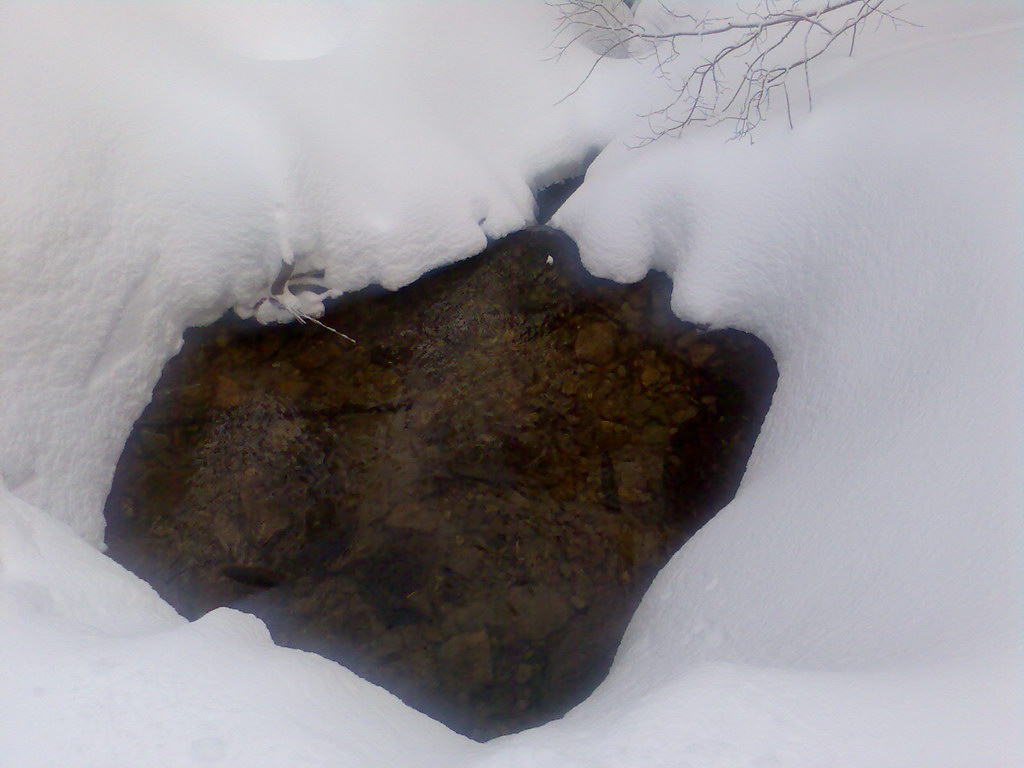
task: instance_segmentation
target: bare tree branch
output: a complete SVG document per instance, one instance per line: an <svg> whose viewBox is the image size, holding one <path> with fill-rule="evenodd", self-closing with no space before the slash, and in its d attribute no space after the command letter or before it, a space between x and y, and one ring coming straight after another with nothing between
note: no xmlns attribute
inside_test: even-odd
<svg viewBox="0 0 1024 768"><path fill-rule="evenodd" d="M668 103L645 114L652 134L641 143L647 143L667 134L674 134L695 123L734 122L736 136L747 136L765 119L772 92L781 87L788 119L793 124L792 106L786 83L791 72L803 69L808 109L813 105L809 64L830 50L839 39L850 38L849 55L853 53L857 32L871 20L897 25L907 23L895 15L891 0L820 0L816 3L793 0L757 0L753 9L728 18L678 13L662 0L660 4L668 29L650 30L634 22L629 6L624 0L549 0L561 12L559 55L570 45L587 44L599 54L576 88L565 99L581 90L605 58L627 55L655 62L656 75L667 80L674 95ZM718 44L711 56L693 57L707 39ZM695 60L688 68L680 65L686 55Z"/></svg>

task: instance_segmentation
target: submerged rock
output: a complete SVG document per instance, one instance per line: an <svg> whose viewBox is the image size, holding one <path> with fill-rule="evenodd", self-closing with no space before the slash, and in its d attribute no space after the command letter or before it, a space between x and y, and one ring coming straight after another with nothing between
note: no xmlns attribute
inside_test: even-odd
<svg viewBox="0 0 1024 768"><path fill-rule="evenodd" d="M703 334L670 315L667 280L652 275L637 285L621 286L589 278L558 242L534 234L509 238L479 257L437 272L398 292L366 291L341 301L323 321L358 340L355 346L316 326L255 327L232 318L188 333L182 353L170 362L120 461L107 509L109 553L145 578L182 613L194 618L219 605L232 605L263 617L277 642L324 653L475 739L534 726L563 713L586 695L606 672L629 617L657 569L734 491L775 382L775 367L762 343L744 334Z"/></svg>

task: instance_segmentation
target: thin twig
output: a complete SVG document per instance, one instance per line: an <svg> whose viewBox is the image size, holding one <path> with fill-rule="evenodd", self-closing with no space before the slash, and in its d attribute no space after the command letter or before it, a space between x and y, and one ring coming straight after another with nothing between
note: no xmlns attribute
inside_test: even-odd
<svg viewBox="0 0 1024 768"><path fill-rule="evenodd" d="M273 297L269 297L270 302L287 311L301 324L311 322L341 337L354 344L358 343L353 338L322 322L317 318L313 316L295 309Z"/></svg>
<svg viewBox="0 0 1024 768"><path fill-rule="evenodd" d="M814 8L803 10L796 0L789 0L784 9L774 0L756 0L753 9L730 18L699 17L684 13L675 13L662 2L661 9L680 28L652 33L631 21L619 22L618 13L597 0L553 0L551 4L563 13L558 34L572 38L562 45L558 55L591 33L600 33L604 47L576 87L559 102L579 92L606 57L625 50L638 59L654 58L657 76L668 80L675 95L670 102L643 115L652 130L651 141L667 134L673 135L695 123L736 122L736 136L747 135L766 118L772 90L783 86L788 121L793 125L793 112L785 82L791 72L802 67L809 110L813 105L809 66L838 40L849 36L851 56L858 31L870 18L892 22L895 27L905 22L894 14L902 7L885 7L889 0L828 0ZM722 45L702 61L681 73L671 71L670 65L683 53L676 43L685 40L722 39ZM784 46L798 30L803 30L802 54L787 59ZM735 62L740 64L740 73L730 79L725 68Z"/></svg>

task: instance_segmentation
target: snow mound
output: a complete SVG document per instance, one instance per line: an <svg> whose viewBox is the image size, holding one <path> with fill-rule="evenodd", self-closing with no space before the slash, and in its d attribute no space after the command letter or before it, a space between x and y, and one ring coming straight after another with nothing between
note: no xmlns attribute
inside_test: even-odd
<svg viewBox="0 0 1024 768"><path fill-rule="evenodd" d="M838 62L815 95L816 108L790 131L780 124L760 129L754 143L726 142L713 130L638 151L607 151L554 221L579 241L586 264L597 274L632 281L652 267L667 271L674 280L673 307L683 317L756 332L773 348L780 370L779 386L738 496L660 573L629 629L610 679L558 728L592 735L594 757L635 732L617 716L596 729L590 717L672 699L659 713L665 753L742 765L753 756L785 765L1021 765L1021 657L1022 492L1019 449L1024 427L1020 381L1024 380L1022 161L1020 142L1021 19L1015 8L978 6L965 18L920 15L924 28L879 35L853 63ZM708 707L720 701L730 711L705 729ZM725 662L760 668L704 667Z"/></svg>
<svg viewBox="0 0 1024 768"><path fill-rule="evenodd" d="M576 238L593 272L630 281L654 266L673 276L675 310L686 318L753 331L770 343L780 366L780 385L739 494L659 575L631 625L608 681L563 720L482 746L463 739L323 658L272 646L261 623L223 609L189 625L139 581L95 551L103 528L98 512L125 435L185 327L264 297L283 264L322 270L331 290L400 284L532 219L532 190L568 172L613 135L635 137L632 101L659 97L629 79L638 71L629 61L606 61L577 97L553 106L593 60L584 47L552 63L535 46L554 21L544 3L271 4L241 21L228 4L139 6L0 4L0 251L2 255L0 451L0 743L11 766L588 766L1015 766L1023 763L1022 488L1018 447L1024 431L1024 304L1020 72L1022 12L1011 4L918 4L903 13L924 26L874 34L853 61L822 59L813 110L792 130L772 119L750 145L707 130L636 150L610 145L556 221Z"/></svg>
<svg viewBox="0 0 1024 768"><path fill-rule="evenodd" d="M376 283L396 289L436 266L475 254L491 239L534 222L534 192L578 171L612 137L621 105L639 92L632 62L617 62L593 88L557 105L582 77L594 56L581 46L552 61L556 12L542 1L449 2L442 6L409 2L271 3L240 13L236 3L2 3L0 12L0 239L5 264L0 339L8 363L0 371L0 404L0 424L19 439L0 442L0 478L19 497L43 508L98 545L102 536L102 502L128 428L145 404L164 360L177 350L183 327L212 320L234 304L244 313L255 311L286 262L303 271L324 270L323 284L337 293ZM293 309L316 314L320 301L310 292ZM289 313L265 302L264 319L288 319Z"/></svg>

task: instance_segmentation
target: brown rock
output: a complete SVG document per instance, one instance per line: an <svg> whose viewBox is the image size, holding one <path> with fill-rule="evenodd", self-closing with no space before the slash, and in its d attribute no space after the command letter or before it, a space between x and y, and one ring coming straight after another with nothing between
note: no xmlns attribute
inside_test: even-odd
<svg viewBox="0 0 1024 768"><path fill-rule="evenodd" d="M517 586L510 589L508 595L508 603L515 615L513 622L519 634L530 640L540 640L563 626L571 617L574 612L572 608L562 595L550 589L536 589L526 586Z"/></svg>
<svg viewBox="0 0 1024 768"><path fill-rule="evenodd" d="M575 340L574 351L576 356L579 360L597 365L605 365L614 359L616 351L616 331L615 326L607 322L595 322L580 329Z"/></svg>
<svg viewBox="0 0 1024 768"><path fill-rule="evenodd" d="M447 625L457 630L454 634L461 632L475 632L485 629L489 625L498 623L496 607L493 601L485 600L478 600L469 604L452 610Z"/></svg>
<svg viewBox="0 0 1024 768"><path fill-rule="evenodd" d="M660 370L656 367L652 365L646 365L641 372L641 382L644 387L648 388L660 381L662 375Z"/></svg>
<svg viewBox="0 0 1024 768"><path fill-rule="evenodd" d="M222 408L231 408L240 405L244 400L246 396L245 388L235 380L227 376L217 376L215 389L212 402L214 406Z"/></svg>
<svg viewBox="0 0 1024 768"><path fill-rule="evenodd" d="M688 350L691 363L696 367L701 367L705 365L711 356L715 353L716 347L712 344L701 342L691 344Z"/></svg>
<svg viewBox="0 0 1024 768"><path fill-rule="evenodd" d="M517 683L522 684L526 683L533 677L534 669L531 665L525 664L520 664L516 670L515 679Z"/></svg>
<svg viewBox="0 0 1024 768"><path fill-rule="evenodd" d="M672 415L673 422L680 424L694 418L698 413L698 409L692 405L687 405L687 406L679 409Z"/></svg>
<svg viewBox="0 0 1024 768"><path fill-rule="evenodd" d="M511 244L428 277L397 293L365 296L340 303L328 321L361 341L353 346L314 325L189 331L199 345L168 364L138 439L141 448L125 454L116 484L129 492L108 505L110 551L125 556L129 539L144 531L151 537L128 555L134 561L160 550L145 576L187 616L198 616L219 605L238 605L262 617L279 643L324 653L473 738L485 739L540 724L577 703L604 675L629 615L659 564L710 511L693 494L711 484L708 466L722 464L738 428L733 398L721 395L715 370L696 371L691 363L729 362L735 349L678 325L668 308L669 283L657 275L629 288L587 279L577 287L572 274L544 264L546 252ZM126 481L134 463L135 489Z"/></svg>
<svg viewBox="0 0 1024 768"><path fill-rule="evenodd" d="M448 551L447 565L453 572L469 579L477 573L483 562L484 556L482 551L472 545L468 545L464 543Z"/></svg>
<svg viewBox="0 0 1024 768"><path fill-rule="evenodd" d="M443 677L448 684L460 688L479 688L493 683L494 678L491 654L491 644L487 630L481 630L461 634L451 638L440 647L439 660Z"/></svg>
<svg viewBox="0 0 1024 768"><path fill-rule="evenodd" d="M424 510L417 504L409 502L396 505L386 519L386 525L392 528L428 532L435 531L439 523L438 517L430 510Z"/></svg>
<svg viewBox="0 0 1024 768"><path fill-rule="evenodd" d="M630 440L631 436L628 430L619 424L605 420L598 421L598 429L595 437L598 445L605 450L614 450L627 444Z"/></svg>

